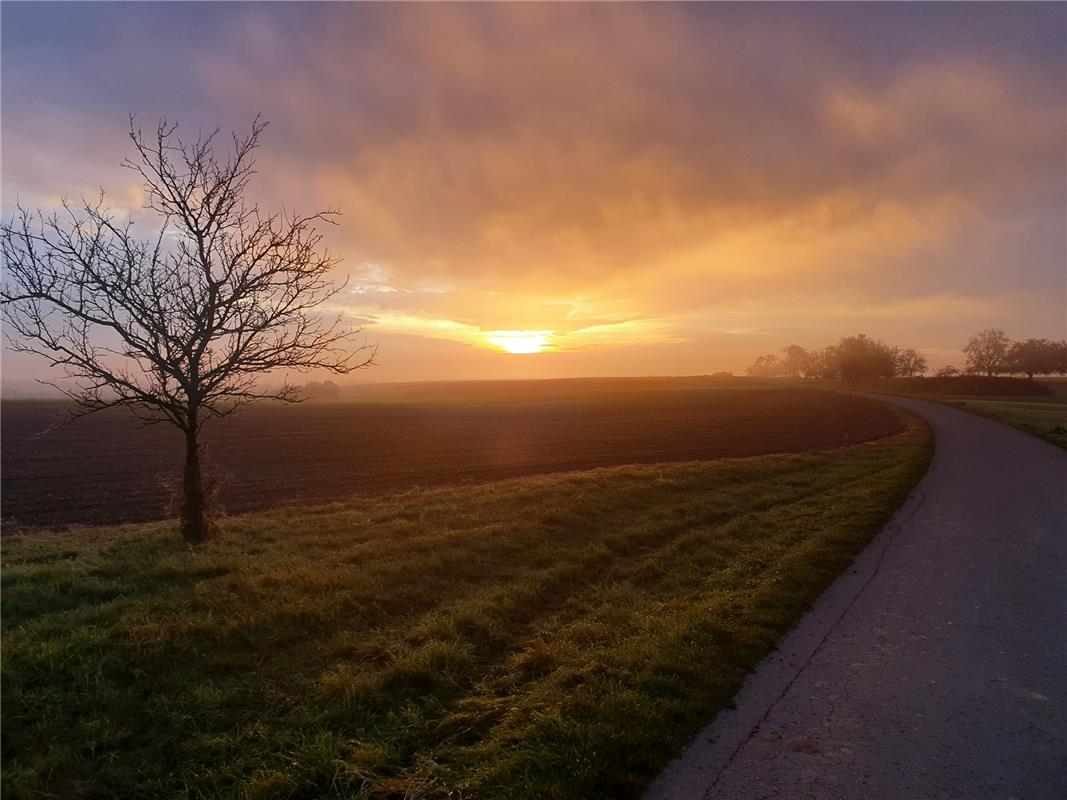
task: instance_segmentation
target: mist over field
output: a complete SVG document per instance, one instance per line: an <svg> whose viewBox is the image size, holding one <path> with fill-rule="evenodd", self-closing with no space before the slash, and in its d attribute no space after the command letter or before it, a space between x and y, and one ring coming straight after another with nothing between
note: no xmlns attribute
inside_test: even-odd
<svg viewBox="0 0 1067 800"><path fill-rule="evenodd" d="M638 381L624 379L610 382L582 381L533 385L499 383L490 387L454 385L412 387L407 400L383 400L384 390L362 401L253 409L212 433L205 444L211 470L221 484L218 501L231 514L301 502L321 503L406 489L488 481L519 475L569 471L624 464L698 460L825 449L879 438L900 430L897 418L869 401L792 388L768 390L721 380L673 379ZM10 402L3 407L4 515L10 526L124 522L157 519L174 513L161 477L177 482L182 439L169 430L144 431L133 416L119 409L37 439L32 437L65 413L60 405ZM403 397L403 386L391 393Z"/></svg>

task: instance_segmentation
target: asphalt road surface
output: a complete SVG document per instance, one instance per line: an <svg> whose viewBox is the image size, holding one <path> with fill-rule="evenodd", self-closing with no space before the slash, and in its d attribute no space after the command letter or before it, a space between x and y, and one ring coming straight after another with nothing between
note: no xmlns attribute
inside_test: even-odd
<svg viewBox="0 0 1067 800"><path fill-rule="evenodd" d="M882 397L923 417L935 431L936 452L928 473L893 520L747 681L732 710L723 712L657 780L645 800L813 798L820 800L906 800L921 798L1051 800L1067 799L1067 453L1033 436L946 406L909 399Z"/></svg>

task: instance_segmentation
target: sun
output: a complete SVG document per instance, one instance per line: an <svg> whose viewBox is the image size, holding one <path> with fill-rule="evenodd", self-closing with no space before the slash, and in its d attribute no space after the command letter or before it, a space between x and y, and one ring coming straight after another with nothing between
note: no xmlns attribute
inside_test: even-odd
<svg viewBox="0 0 1067 800"><path fill-rule="evenodd" d="M499 330L487 332L486 336L489 343L510 354L534 354L539 353L551 347L550 340L554 332L549 330Z"/></svg>

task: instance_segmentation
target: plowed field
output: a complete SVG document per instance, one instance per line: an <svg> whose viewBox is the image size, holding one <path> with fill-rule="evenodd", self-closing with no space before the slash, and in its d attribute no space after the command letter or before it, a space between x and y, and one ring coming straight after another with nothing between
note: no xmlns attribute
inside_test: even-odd
<svg viewBox="0 0 1067 800"><path fill-rule="evenodd" d="M487 401L430 386L404 389L402 400L262 406L205 428L209 463L222 481L218 499L226 512L234 513L293 503L337 501L353 495L623 464L669 462L817 450L881 438L902 429L896 414L870 400L802 388L767 388L689 380L578 381L499 384ZM41 437L36 437L64 412L56 402L5 402L2 414L2 512L7 528L144 521L169 516L164 478L177 476L182 457L182 440L174 430L159 426L144 428L125 411L106 412L85 418Z"/></svg>

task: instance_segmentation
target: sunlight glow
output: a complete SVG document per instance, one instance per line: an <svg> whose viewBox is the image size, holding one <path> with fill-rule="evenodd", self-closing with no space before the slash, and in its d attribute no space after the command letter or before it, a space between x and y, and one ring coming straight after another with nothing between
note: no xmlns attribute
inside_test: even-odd
<svg viewBox="0 0 1067 800"><path fill-rule="evenodd" d="M511 354L534 354L539 353L551 346L549 341L554 332L550 330L499 330L487 332L486 336L489 343Z"/></svg>

